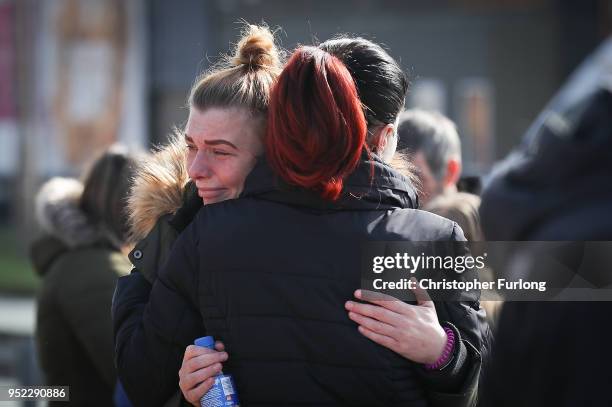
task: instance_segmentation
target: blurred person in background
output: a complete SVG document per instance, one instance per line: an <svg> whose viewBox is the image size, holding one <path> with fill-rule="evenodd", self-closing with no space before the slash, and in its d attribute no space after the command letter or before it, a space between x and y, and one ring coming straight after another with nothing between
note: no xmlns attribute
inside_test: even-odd
<svg viewBox="0 0 612 407"><path fill-rule="evenodd" d="M114 287L119 276L129 273L130 265L124 253L129 245L126 215L124 209L136 159L118 148L112 148L97 159L82 182L67 178L53 178L42 186L36 197L36 215L44 236L32 244L31 257L35 269L43 281L37 304L36 340L41 366L45 376L45 384L51 386L70 386L70 402L51 401L49 405L100 406L112 405L117 376L113 361L113 342L110 309Z"/></svg>
<svg viewBox="0 0 612 407"><path fill-rule="evenodd" d="M457 222L463 230L467 241L480 241L484 240L480 224L480 216L478 211L480 204L480 196L466 192L459 192L457 186L461 176L462 165L461 144L455 123L441 113L409 108L399 115L399 134L398 149L410 163L416 167L420 183L419 197L424 210L434 213ZM497 300L497 294L490 293L496 300L481 301L490 325L494 329L502 302ZM480 276L483 281L495 281L491 270L480 271Z"/></svg>
<svg viewBox="0 0 612 407"><path fill-rule="evenodd" d="M462 169L461 147L460 140L455 123L441 113L415 109L403 111L399 118L398 129L399 134L398 151L407 153L412 164L417 168L420 181L420 192L419 196L423 209L458 222L469 241L483 241L478 210L481 201L478 196L465 192L459 192L457 188Z"/></svg>
<svg viewBox="0 0 612 407"><path fill-rule="evenodd" d="M485 187L480 210L485 237L490 240L519 241L559 241L570 244L568 248L582 248L584 242L595 241L600 253L565 250L558 260L570 270L580 270L581 276L597 278L589 281L596 287L611 287L609 243L612 239L612 103L612 37L579 68L542 113L527 133L521 145L495 168ZM612 302L588 302L588 297L578 302L506 302L500 315L496 341L489 369L483 380L482 400L484 406L517 407L550 405L561 406L612 406L609 367L612 363L612 353L608 351L612 330L609 320L612 310ZM537 267L538 258L528 258L513 264L509 271L526 278L537 279L543 271ZM583 274L589 267L598 269L592 275ZM589 256L598 256L593 263Z"/></svg>

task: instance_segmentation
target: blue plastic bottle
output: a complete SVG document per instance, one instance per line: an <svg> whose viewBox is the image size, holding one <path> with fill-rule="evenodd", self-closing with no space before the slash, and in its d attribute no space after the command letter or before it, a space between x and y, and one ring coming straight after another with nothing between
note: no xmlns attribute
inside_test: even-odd
<svg viewBox="0 0 612 407"><path fill-rule="evenodd" d="M200 403L201 407L239 407L239 402L234 381L231 375L226 375L221 372L215 378L214 383L208 392L201 398ZM207 336L196 339L194 343L197 346L205 347L214 350L214 346L215 342L213 336Z"/></svg>

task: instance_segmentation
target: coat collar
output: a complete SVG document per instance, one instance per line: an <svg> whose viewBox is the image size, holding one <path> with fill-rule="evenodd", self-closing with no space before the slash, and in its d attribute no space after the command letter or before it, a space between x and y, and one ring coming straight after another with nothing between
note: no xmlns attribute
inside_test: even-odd
<svg viewBox="0 0 612 407"><path fill-rule="evenodd" d="M418 200L416 191L408 179L386 164L373 153L369 158L365 153L356 170L346 179L344 189L340 198L334 202L324 200L315 192L286 184L273 173L265 158L261 158L247 178L241 197L255 197L259 199L272 201L324 211L355 210L382 210L398 208L418 208Z"/></svg>

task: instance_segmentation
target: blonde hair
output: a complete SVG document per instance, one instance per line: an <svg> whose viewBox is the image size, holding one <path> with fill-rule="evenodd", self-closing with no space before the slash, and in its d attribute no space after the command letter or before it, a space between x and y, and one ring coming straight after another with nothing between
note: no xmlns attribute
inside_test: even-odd
<svg viewBox="0 0 612 407"><path fill-rule="evenodd" d="M282 53L276 45L273 32L267 27L247 24L244 28L239 42L232 57L226 57L218 64L198 78L190 91L189 106L202 110L212 107L219 107L223 108L234 107L247 108L253 113L266 114L269 103L270 91L282 69L281 60Z"/></svg>

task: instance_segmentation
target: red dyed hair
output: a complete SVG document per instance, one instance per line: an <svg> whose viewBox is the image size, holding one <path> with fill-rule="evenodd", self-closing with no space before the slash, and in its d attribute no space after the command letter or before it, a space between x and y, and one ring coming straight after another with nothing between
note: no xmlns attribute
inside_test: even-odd
<svg viewBox="0 0 612 407"><path fill-rule="evenodd" d="M267 124L266 149L270 164L279 176L290 184L318 191L324 199L335 200L341 195L344 179L356 168L365 145L367 127L361 103L352 76L341 61L327 52L315 47L300 47L292 55L271 92Z"/></svg>

